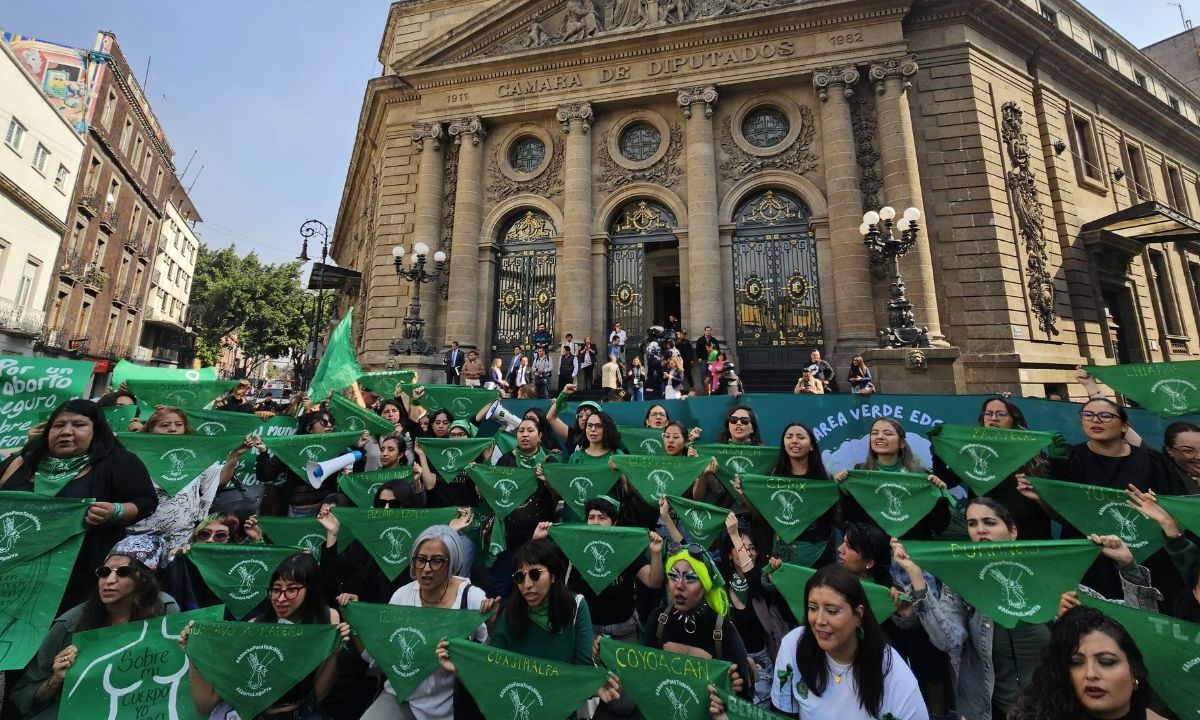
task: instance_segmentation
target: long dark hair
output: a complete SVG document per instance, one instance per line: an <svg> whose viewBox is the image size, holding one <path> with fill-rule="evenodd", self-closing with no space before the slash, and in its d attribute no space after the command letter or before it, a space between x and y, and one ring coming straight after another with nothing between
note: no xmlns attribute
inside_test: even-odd
<svg viewBox="0 0 1200 720"><path fill-rule="evenodd" d="M268 587L281 580L295 582L303 585L306 591L305 599L298 612L293 615L297 624L321 624L330 622L330 609L325 600L321 588L318 563L310 553L300 552L289 556L282 561L272 575ZM272 605L267 602L265 611L255 620L259 622L274 622L279 619Z"/></svg>
<svg viewBox="0 0 1200 720"><path fill-rule="evenodd" d="M872 522L846 521L844 531L844 538L848 547L856 552L866 560L874 560L874 566L870 571L873 582L885 587L891 587L891 552L890 539L886 533Z"/></svg>
<svg viewBox="0 0 1200 720"><path fill-rule="evenodd" d="M907 432L903 425L897 420L890 418L878 418L872 422L871 429L877 423L883 422L892 427L897 434L902 445L898 452L898 458L904 471L911 472L923 472L928 471L920 463L913 453L910 445L907 440ZM864 467L869 470L877 469L878 458L872 444L868 443L867 459Z"/></svg>
<svg viewBox="0 0 1200 720"><path fill-rule="evenodd" d="M1027 430L1028 426L1025 415L1019 406L1014 403L1008 398L998 395L987 397L981 404L977 420L978 425L983 426L984 420L984 413L988 405L993 402L1001 402L1005 407L1005 411L1009 413L1013 421L1013 425L1015 429Z"/></svg>
<svg viewBox="0 0 1200 720"><path fill-rule="evenodd" d="M44 432L30 439L21 452L23 466L28 468L31 477L42 460L49 456L49 439L50 429L61 414L68 412L86 417L92 422L93 428L89 452L94 463L107 458L119 445L111 428L97 405L90 400L75 399L64 402L55 409L46 421Z"/></svg>
<svg viewBox="0 0 1200 720"><path fill-rule="evenodd" d="M551 632L560 632L573 621L576 610L575 598L565 583L566 565L555 544L547 538L531 539L519 548L513 557L513 569L523 565L543 565L554 578L550 587L547 599L549 606L549 628ZM529 607L515 581L504 604L504 619L509 632L515 637L522 638L530 626Z"/></svg>
<svg viewBox="0 0 1200 720"><path fill-rule="evenodd" d="M1031 684L1018 695L1008 716L1010 720L1052 720L1087 717L1087 713L1077 697L1071 677L1072 656L1077 652L1082 638L1089 633L1099 631L1111 637L1126 656L1136 684L1131 699L1131 711L1126 718L1145 718L1148 704L1152 693L1147 680L1148 672L1141 652L1123 626L1095 608L1076 607L1069 610L1053 625L1049 644L1044 651L1041 667L1033 676Z"/></svg>
<svg viewBox="0 0 1200 720"><path fill-rule="evenodd" d="M1164 431L1164 443L1163 452L1175 446L1178 435L1187 432L1200 432L1200 427L1193 423L1184 421L1177 421L1169 424Z"/></svg>
<svg viewBox="0 0 1200 720"><path fill-rule="evenodd" d="M601 421L603 428L601 442L610 453L620 447L620 434L617 426L610 414L602 412L593 412L588 421L593 417L597 418ZM583 435L583 439L586 444L581 443L580 448L585 450L588 445L585 430Z"/></svg>
<svg viewBox="0 0 1200 720"><path fill-rule="evenodd" d="M881 709L885 677L891 670L891 659L884 633L870 609L862 583L850 571L839 565L827 565L816 572L805 586L806 603L813 589L827 587L845 598L852 610L861 609L861 634L852 667L860 706L872 717L878 716ZM829 672L826 653L818 646L815 634L809 626L806 612L802 622L804 629L796 649L795 666L809 690L819 697L826 691Z"/></svg>
<svg viewBox="0 0 1200 720"><path fill-rule="evenodd" d="M304 413L299 416L297 423L298 427L297 434L302 435L312 434L312 429L317 423L323 419L333 420L331 413L323 409Z"/></svg>
<svg viewBox="0 0 1200 720"><path fill-rule="evenodd" d="M729 420L732 414L742 409L748 413L751 423L752 432L747 443L754 445L763 445L760 433L759 425L756 414L752 408L746 405L738 404L729 408L725 414L723 428L718 437L718 442L724 444L730 442L731 438L729 431Z"/></svg>
<svg viewBox="0 0 1200 720"><path fill-rule="evenodd" d="M798 427L805 431L809 438L811 447L808 459L808 468L806 478L826 480L829 476L824 465L817 439L812 429L805 423L798 421L792 421L784 428L780 435L778 460L771 474L775 476L784 477L791 477L791 463L784 446L784 438L789 430L794 427Z"/></svg>
<svg viewBox="0 0 1200 720"><path fill-rule="evenodd" d="M133 578L135 585L132 595L132 602L129 621L145 620L163 615L164 611L160 595L160 587L157 577L138 560L131 558L129 565L133 570ZM108 626L107 610L101 601L99 591L99 581L97 580L82 608L76 632Z"/></svg>
<svg viewBox="0 0 1200 720"><path fill-rule="evenodd" d="M455 418L453 414L446 408L440 408L430 413L429 428L427 437L437 437L434 435L433 424L440 415L445 415L450 423L454 422ZM449 428L447 428L447 433L449 432Z"/></svg>
<svg viewBox="0 0 1200 720"><path fill-rule="evenodd" d="M552 451L557 449L555 438L556 437L547 418L546 411L539 407L529 407L524 410L522 414L522 420L530 415L534 416L539 427L542 448L548 451Z"/></svg>

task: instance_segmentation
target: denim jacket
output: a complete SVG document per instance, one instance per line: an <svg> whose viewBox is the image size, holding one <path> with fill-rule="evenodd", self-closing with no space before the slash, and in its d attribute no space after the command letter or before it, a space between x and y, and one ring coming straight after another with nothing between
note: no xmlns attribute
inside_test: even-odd
<svg viewBox="0 0 1200 720"><path fill-rule="evenodd" d="M956 708L959 715L974 720L992 720L992 698L995 679L993 660L994 621L979 612L975 612L950 586L942 585L940 595L929 594L928 588L913 593L916 614L934 646L948 654L956 677L955 688ZM1122 603L1132 608L1157 612L1162 593L1152 587L1149 570L1139 565L1133 565L1119 571L1124 595ZM1080 585L1079 592L1095 597L1101 597L1089 588Z"/></svg>

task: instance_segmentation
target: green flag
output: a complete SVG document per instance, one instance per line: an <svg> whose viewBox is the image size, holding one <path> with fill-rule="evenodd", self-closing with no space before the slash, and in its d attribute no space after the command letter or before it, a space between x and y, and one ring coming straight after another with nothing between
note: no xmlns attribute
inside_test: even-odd
<svg viewBox="0 0 1200 720"><path fill-rule="evenodd" d="M193 382L214 381L218 379L217 369L213 367L179 369L175 368L156 367L140 365L127 360L121 359L115 366L112 373L111 384L115 388L130 380L158 380L176 382Z"/></svg>
<svg viewBox="0 0 1200 720"><path fill-rule="evenodd" d="M612 455L611 461L643 500L653 506L657 506L661 497L669 495L682 495L704 471L713 459L709 457L681 457L630 455Z"/></svg>
<svg viewBox="0 0 1200 720"><path fill-rule="evenodd" d="M396 425L385 420L379 415L336 393L329 399L329 409L340 431L356 431L360 433L365 430L376 436L385 436L393 434L396 430Z"/></svg>
<svg viewBox="0 0 1200 720"><path fill-rule="evenodd" d="M1200 651L1200 625L1160 614L1136 609L1080 594L1080 601L1084 606L1099 609L1122 625L1129 633L1143 655L1152 689L1179 718L1200 718Z"/></svg>
<svg viewBox="0 0 1200 720"><path fill-rule="evenodd" d="M735 494L732 483L733 475L738 474L768 474L778 462L780 452L778 447L728 443L700 443L693 445L699 455L707 457L716 457L718 464L717 476L731 495Z"/></svg>
<svg viewBox="0 0 1200 720"><path fill-rule="evenodd" d="M466 687L487 720L560 720L570 715L586 700L594 695L607 682L607 674L602 668L552 661L520 654L460 639L451 639L449 643L451 658L457 670L457 677Z"/></svg>
<svg viewBox="0 0 1200 720"><path fill-rule="evenodd" d="M662 440L663 432L662 428L628 427L619 427L621 447L628 453L638 455L666 455Z"/></svg>
<svg viewBox="0 0 1200 720"><path fill-rule="evenodd" d="M447 409L455 419L473 420L479 411L493 402L499 397L497 391L458 385L441 385L432 384L424 386L425 392L421 405L430 413L442 408Z"/></svg>
<svg viewBox="0 0 1200 720"><path fill-rule="evenodd" d="M191 698L188 660L177 641L180 633L190 620L199 623L220 621L225 607L218 605L187 612L75 633L70 641L77 649L76 661L68 670L62 687L58 717L67 720L73 718L105 717L111 720L141 720L145 718L170 718L174 720L203 720L209 715L197 713Z"/></svg>
<svg viewBox="0 0 1200 720"><path fill-rule="evenodd" d="M85 531L84 519L87 509L93 500L61 498L22 491L1 491L0 496L0 574L4 573L21 563L28 561L54 549L67 540Z"/></svg>
<svg viewBox="0 0 1200 720"><path fill-rule="evenodd" d="M264 437L276 437L289 436L298 434L298 420L294 417L282 415L277 415L264 422L256 433Z"/></svg>
<svg viewBox="0 0 1200 720"><path fill-rule="evenodd" d="M263 420L252 414L215 410L195 409L189 408L186 412L192 431L195 435L207 436L232 435L242 438L252 434L258 434L263 426Z"/></svg>
<svg viewBox="0 0 1200 720"><path fill-rule="evenodd" d="M667 494L668 502L683 524L685 532L692 542L708 549L719 538L730 510L719 506Z"/></svg>
<svg viewBox="0 0 1200 720"><path fill-rule="evenodd" d="M891 537L901 537L913 527L931 511L940 498L949 497L945 491L930 482L927 474L918 473L857 470L851 470L841 485L863 508Z"/></svg>
<svg viewBox="0 0 1200 720"><path fill-rule="evenodd" d="M492 437L481 438L422 438L417 441L419 446L435 469L443 477L454 477L471 463L477 461L479 455L493 443Z"/></svg>
<svg viewBox="0 0 1200 720"><path fill-rule="evenodd" d="M0 355L0 427L0 451L20 449L29 439L29 431L38 423L46 419L53 410L65 401L83 396L95 363L54 358L40 358L9 355Z"/></svg>
<svg viewBox="0 0 1200 720"><path fill-rule="evenodd" d="M785 543L790 543L837 502L839 495L839 485L833 481L798 478L776 477L753 474L741 474L740 479L743 494Z"/></svg>
<svg viewBox="0 0 1200 720"><path fill-rule="evenodd" d="M359 508L372 508L375 496L379 488L390 481L403 479L411 480L413 473L412 468L407 466L346 474L339 479L338 485L339 491L343 493Z"/></svg>
<svg viewBox="0 0 1200 720"><path fill-rule="evenodd" d="M336 392L353 384L364 373L358 363L351 336L353 308L352 307L336 326L330 336L329 341L316 369L307 394L311 400L320 401L331 391Z"/></svg>
<svg viewBox="0 0 1200 720"><path fill-rule="evenodd" d="M812 568L783 562L777 570L771 571L768 566L767 571L770 575L771 581L783 596L795 617L803 621L807 612L807 600L805 596L805 585L817 571ZM895 607L891 598L890 589L870 581L863 581L863 585L871 611L877 621L881 623L895 612Z"/></svg>
<svg viewBox="0 0 1200 720"><path fill-rule="evenodd" d="M632 698L644 718L680 720L709 720L708 684L712 684L720 690L731 691L730 662L710 660L638 645L619 642L603 635L600 644L600 661L618 676L622 690Z"/></svg>
<svg viewBox="0 0 1200 720"><path fill-rule="evenodd" d="M587 465L560 463L546 463L542 468L546 483L557 493L579 518L586 518L585 505L587 501L600 495L607 495L619 477L619 473L603 465Z"/></svg>
<svg viewBox="0 0 1200 720"><path fill-rule="evenodd" d="M129 433L117 433L118 440L124 447L142 460L152 480L170 496L174 496L192 482L215 462L222 461L242 442L242 438L230 435L218 436L180 436L139 432Z"/></svg>
<svg viewBox="0 0 1200 720"><path fill-rule="evenodd" d="M487 616L476 610L459 610L352 602L341 607L342 611L371 656L391 682L396 698L402 701L440 664L435 652L441 638L465 638L476 632L483 624Z"/></svg>
<svg viewBox="0 0 1200 720"><path fill-rule="evenodd" d="M133 419L138 416L140 408L137 404L132 404L128 405L121 405L107 406L100 409L109 425L116 432L127 431L128 426Z"/></svg>
<svg viewBox="0 0 1200 720"><path fill-rule="evenodd" d="M1112 489L1070 482L1030 477L1029 481L1041 499L1078 531L1085 534L1116 535L1128 546L1137 562L1141 562L1162 547L1164 540L1163 534L1157 524L1126 504L1127 496L1124 490Z"/></svg>
<svg viewBox="0 0 1200 720"><path fill-rule="evenodd" d="M29 560L0 569L0 670L22 670L38 650L54 618L81 546L84 535L80 533ZM3 492L0 496L5 499L15 493Z"/></svg>
<svg viewBox="0 0 1200 720"><path fill-rule="evenodd" d="M417 382L417 373L413 370L386 370L366 372L359 376L358 381L359 385L385 398L393 398L396 385L401 384L409 386L408 392L411 396L411 387Z"/></svg>
<svg viewBox="0 0 1200 720"><path fill-rule="evenodd" d="M1165 510L1183 527L1196 534L1200 534L1200 496L1170 496L1160 495L1157 499L1160 506Z"/></svg>
<svg viewBox="0 0 1200 720"><path fill-rule="evenodd" d="M1100 552L1100 547L1086 540L1061 540L1057 541L1024 541L975 543L914 541L903 544L913 561L936 576L977 610L1004 627L1011 629L1021 622L1034 624L1052 621L1056 615L1060 596L1063 592L1076 589L1080 580Z"/></svg>
<svg viewBox="0 0 1200 720"><path fill-rule="evenodd" d="M350 431L319 434L296 435L276 437L265 437L264 441L269 451L275 455L300 477L307 478L306 466L308 462L322 462L346 454L349 450L361 437L361 432ZM316 487L323 483L323 478L318 480Z"/></svg>
<svg viewBox="0 0 1200 720"><path fill-rule="evenodd" d="M484 499L493 510L498 521L502 521L514 510L525 502L539 486L535 470L517 467L500 467L478 464L467 469L467 473Z"/></svg>
<svg viewBox="0 0 1200 720"><path fill-rule="evenodd" d="M342 508L334 508L334 514L339 520L368 551L389 580L394 580L409 566L412 541L429 526L446 524L457 515L457 508L452 507L429 509L378 509Z"/></svg>
<svg viewBox="0 0 1200 720"><path fill-rule="evenodd" d="M1200 413L1200 361L1175 361L1171 362L1137 363L1086 367L1087 372L1148 410L1165 417L1172 417Z"/></svg>
<svg viewBox="0 0 1200 720"><path fill-rule="evenodd" d="M259 516L258 521L267 541L273 545L308 550L319 561L326 539L326 529L313 517L295 518L268 516Z"/></svg>
<svg viewBox="0 0 1200 720"><path fill-rule="evenodd" d="M779 715L747 701L729 692L718 689L717 693L725 707L728 720L788 720L785 716Z"/></svg>
<svg viewBox="0 0 1200 720"><path fill-rule="evenodd" d="M633 563L635 559L648 549L649 543L648 533L640 528L575 524L555 524L550 527L549 535L568 558L594 592L598 594L611 584L616 577Z"/></svg>
<svg viewBox="0 0 1200 720"><path fill-rule="evenodd" d="M1022 467L1043 449L1051 445L1061 448L1068 445L1061 433L941 424L931 429L927 434L932 443L934 453L978 495L984 495Z"/></svg>
<svg viewBox="0 0 1200 720"><path fill-rule="evenodd" d="M195 408L204 408L236 386L239 381L233 380L223 381L219 380L195 382L165 380L131 379L125 384L143 406L151 408L162 405L186 409Z"/></svg>
<svg viewBox="0 0 1200 720"><path fill-rule="evenodd" d="M193 625L186 647L186 654L217 694L243 718L255 718L311 673L339 647L339 638L336 626L327 623L311 624L251 623L241 622L212 622Z"/></svg>
<svg viewBox="0 0 1200 720"><path fill-rule="evenodd" d="M235 617L242 618L267 597L271 576L283 560L301 551L299 548L256 544L236 545L201 543L193 545L187 555L209 588L228 608Z"/></svg>
<svg viewBox="0 0 1200 720"><path fill-rule="evenodd" d="M517 446L517 440L514 434L505 431L501 431L493 435L492 439L495 443L498 450L501 455L516 450Z"/></svg>

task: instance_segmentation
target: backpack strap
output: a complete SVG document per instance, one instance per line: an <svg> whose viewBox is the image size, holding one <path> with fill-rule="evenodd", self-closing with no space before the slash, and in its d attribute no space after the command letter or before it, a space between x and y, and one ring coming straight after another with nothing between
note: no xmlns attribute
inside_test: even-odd
<svg viewBox="0 0 1200 720"><path fill-rule="evenodd" d="M714 659L719 659L723 658L723 624L726 616L721 615L717 615L712 637L713 637L715 649Z"/></svg>
<svg viewBox="0 0 1200 720"><path fill-rule="evenodd" d="M660 646L661 647L665 630L668 620L668 609L671 605L667 605L657 618L656 625L655 634Z"/></svg>
<svg viewBox="0 0 1200 720"><path fill-rule="evenodd" d="M465 585L462 590L462 593L459 605L459 609L463 610L468 609L468 599L469 591L472 587L470 580L465 580Z"/></svg>

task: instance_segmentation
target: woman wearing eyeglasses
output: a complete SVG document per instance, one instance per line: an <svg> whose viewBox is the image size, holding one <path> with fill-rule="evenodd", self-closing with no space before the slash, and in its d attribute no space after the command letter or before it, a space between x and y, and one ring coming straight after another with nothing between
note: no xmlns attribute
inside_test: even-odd
<svg viewBox="0 0 1200 720"><path fill-rule="evenodd" d="M1200 426L1189 422L1179 421L1169 424L1164 431L1164 453L1172 460L1188 494L1200 494Z"/></svg>
<svg viewBox="0 0 1200 720"><path fill-rule="evenodd" d="M170 551L171 556L187 554L195 544L228 544L242 542L262 542L262 534L255 521L252 526L250 520L256 520L254 515L248 520L243 534L243 527L237 516L214 514L203 518L194 528L186 543ZM169 563L164 571L163 584L177 600L183 610L188 611L203 607L208 607L221 603L220 599L211 591L193 564L181 561Z"/></svg>
<svg viewBox="0 0 1200 720"><path fill-rule="evenodd" d="M76 660L77 651L72 642L74 633L179 613L179 607L173 598L161 592L155 573L167 562L167 549L160 537L146 535L126 537L111 548L101 565L95 568L89 597L81 604L73 607L55 619L36 654L8 698L19 716L27 720L56 720L65 675Z"/></svg>
<svg viewBox="0 0 1200 720"><path fill-rule="evenodd" d="M594 464L607 463L610 456L614 454L624 454L620 447L620 434L616 424L609 414L602 412L593 412L588 417L583 426L584 434L584 442L570 456L567 461L570 464Z"/></svg>
<svg viewBox="0 0 1200 720"><path fill-rule="evenodd" d="M281 459L268 452L260 437L256 443L259 453L256 459L256 477L259 483L281 483L288 517L315 517L324 498L331 493L336 492L339 473L334 473L327 477L320 487L315 488L305 479L296 474ZM305 413L298 418L298 435L330 433L334 431L334 420L329 412L323 409ZM370 440L370 434L365 430L353 447L346 448L347 452L364 448ZM365 454L353 464L352 472L362 472L365 468Z"/></svg>

